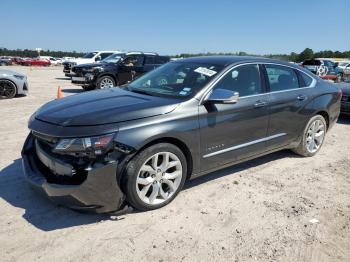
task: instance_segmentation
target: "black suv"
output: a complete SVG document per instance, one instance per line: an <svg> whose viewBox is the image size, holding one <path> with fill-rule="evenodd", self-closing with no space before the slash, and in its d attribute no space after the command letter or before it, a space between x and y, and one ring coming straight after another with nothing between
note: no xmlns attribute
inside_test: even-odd
<svg viewBox="0 0 350 262"><path fill-rule="evenodd" d="M132 52L127 54L123 59L116 61L110 61L106 59L100 63L78 65L71 68L74 75L72 78L72 84L81 85L85 90L100 89L108 88L125 84L139 76L167 62L171 59L166 56L160 56L155 53Z"/></svg>

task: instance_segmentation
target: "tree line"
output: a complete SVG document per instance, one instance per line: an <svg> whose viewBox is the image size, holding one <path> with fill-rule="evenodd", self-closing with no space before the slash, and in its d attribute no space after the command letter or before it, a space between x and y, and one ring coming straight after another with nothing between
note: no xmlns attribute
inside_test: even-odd
<svg viewBox="0 0 350 262"><path fill-rule="evenodd" d="M301 62L307 59L320 58L337 58L350 59L350 51L343 51L345 52L327 50L315 52L310 48L306 48L300 53L291 52L290 54L271 54L261 55L251 54L244 52L236 52L230 53L232 52L222 53L210 53L212 52L204 53L199 53L195 54L189 53L184 53L173 56L173 57L178 58L183 57L183 58L195 56L221 55L252 56L258 56L275 59L287 61L297 62Z"/></svg>
<svg viewBox="0 0 350 262"><path fill-rule="evenodd" d="M13 50L5 48L0 48L0 56L22 57L28 57L32 58L38 56L38 52L36 50L24 49L17 49ZM40 53L41 56L45 56L60 57L58 58L65 57L80 57L84 55L85 54L81 52L71 51L60 51L46 50L42 50Z"/></svg>
<svg viewBox="0 0 350 262"><path fill-rule="evenodd" d="M318 58L339 58L350 59L350 51L343 51L345 52L327 50L315 52L310 48L306 48L300 53L291 52L290 54L271 54L261 55L251 54L244 52L221 52L215 53L211 52L203 53L184 53L176 55L172 55L171 57L178 58L183 58L195 56L221 55L229 55L244 56L248 55L255 56L259 56L281 60L297 62L301 62L307 59ZM0 48L0 56L8 56L31 57L37 57L39 53L35 50L25 49L18 49L12 50L5 48ZM41 56L64 57L80 57L85 54L81 52L71 51L60 51L46 50L42 50L40 53Z"/></svg>

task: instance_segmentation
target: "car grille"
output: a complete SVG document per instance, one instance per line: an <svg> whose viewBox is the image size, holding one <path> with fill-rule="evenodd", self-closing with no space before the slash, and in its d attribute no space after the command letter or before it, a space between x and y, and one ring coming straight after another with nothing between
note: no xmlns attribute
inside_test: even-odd
<svg viewBox="0 0 350 262"><path fill-rule="evenodd" d="M75 67L72 68L72 72L74 72L76 74L78 74L82 72L81 68Z"/></svg>

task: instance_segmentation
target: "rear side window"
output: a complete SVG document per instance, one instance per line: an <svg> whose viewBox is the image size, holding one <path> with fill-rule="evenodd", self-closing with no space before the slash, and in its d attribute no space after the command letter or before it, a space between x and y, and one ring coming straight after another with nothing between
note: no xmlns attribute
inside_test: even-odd
<svg viewBox="0 0 350 262"><path fill-rule="evenodd" d="M238 92L241 97L246 96L259 94L263 93L262 87L261 85L259 69L258 65L250 64L252 65L245 65L239 66L235 68L229 72L215 85L214 89L225 89L233 91Z"/></svg>
<svg viewBox="0 0 350 262"><path fill-rule="evenodd" d="M266 69L271 92L280 91L299 88L299 83L297 75L295 71L291 68L275 65L265 65Z"/></svg>
<svg viewBox="0 0 350 262"><path fill-rule="evenodd" d="M169 60L169 57L160 56L156 56L155 59L155 63L158 64L163 64L169 62L170 58Z"/></svg>
<svg viewBox="0 0 350 262"><path fill-rule="evenodd" d="M313 79L311 77L304 73L300 72L298 73L300 74L302 78L304 83L301 84L301 87L307 87L311 85L313 81Z"/></svg>
<svg viewBox="0 0 350 262"><path fill-rule="evenodd" d="M155 57L153 56L146 56L145 60L145 64L155 64Z"/></svg>

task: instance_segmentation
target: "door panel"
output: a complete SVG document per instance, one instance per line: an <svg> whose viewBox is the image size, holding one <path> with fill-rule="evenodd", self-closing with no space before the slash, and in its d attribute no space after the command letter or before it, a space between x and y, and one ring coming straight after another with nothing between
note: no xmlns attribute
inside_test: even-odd
<svg viewBox="0 0 350 262"><path fill-rule="evenodd" d="M301 88L300 78L295 70L291 68L279 65L265 65L270 92L269 115L269 121L268 136L272 136L276 134L283 134L277 138L267 141L266 145L268 150L273 149L287 145L296 140L300 135L308 118L309 113L307 112L306 105L312 101L314 90L314 88Z"/></svg>
<svg viewBox="0 0 350 262"><path fill-rule="evenodd" d="M205 103L199 107L199 119L201 139L201 167L203 171L218 167L218 166L261 153L265 150L265 142L268 126L268 111L269 95L265 93L265 86L261 80L262 78L258 65L254 64L249 64L236 67L231 70L215 85L213 89L225 89L240 93L240 98L238 102L234 104Z"/></svg>
<svg viewBox="0 0 350 262"><path fill-rule="evenodd" d="M221 104L200 106L199 111L199 119L201 139L202 171L217 167L223 164L235 161L263 152L265 149L265 141L256 142L266 137L268 126L268 112L267 107L259 107L257 108L253 105L260 100L268 100L268 94L257 97L243 98L236 104ZM224 150L229 150L226 152L220 153L216 155L212 155Z"/></svg>

